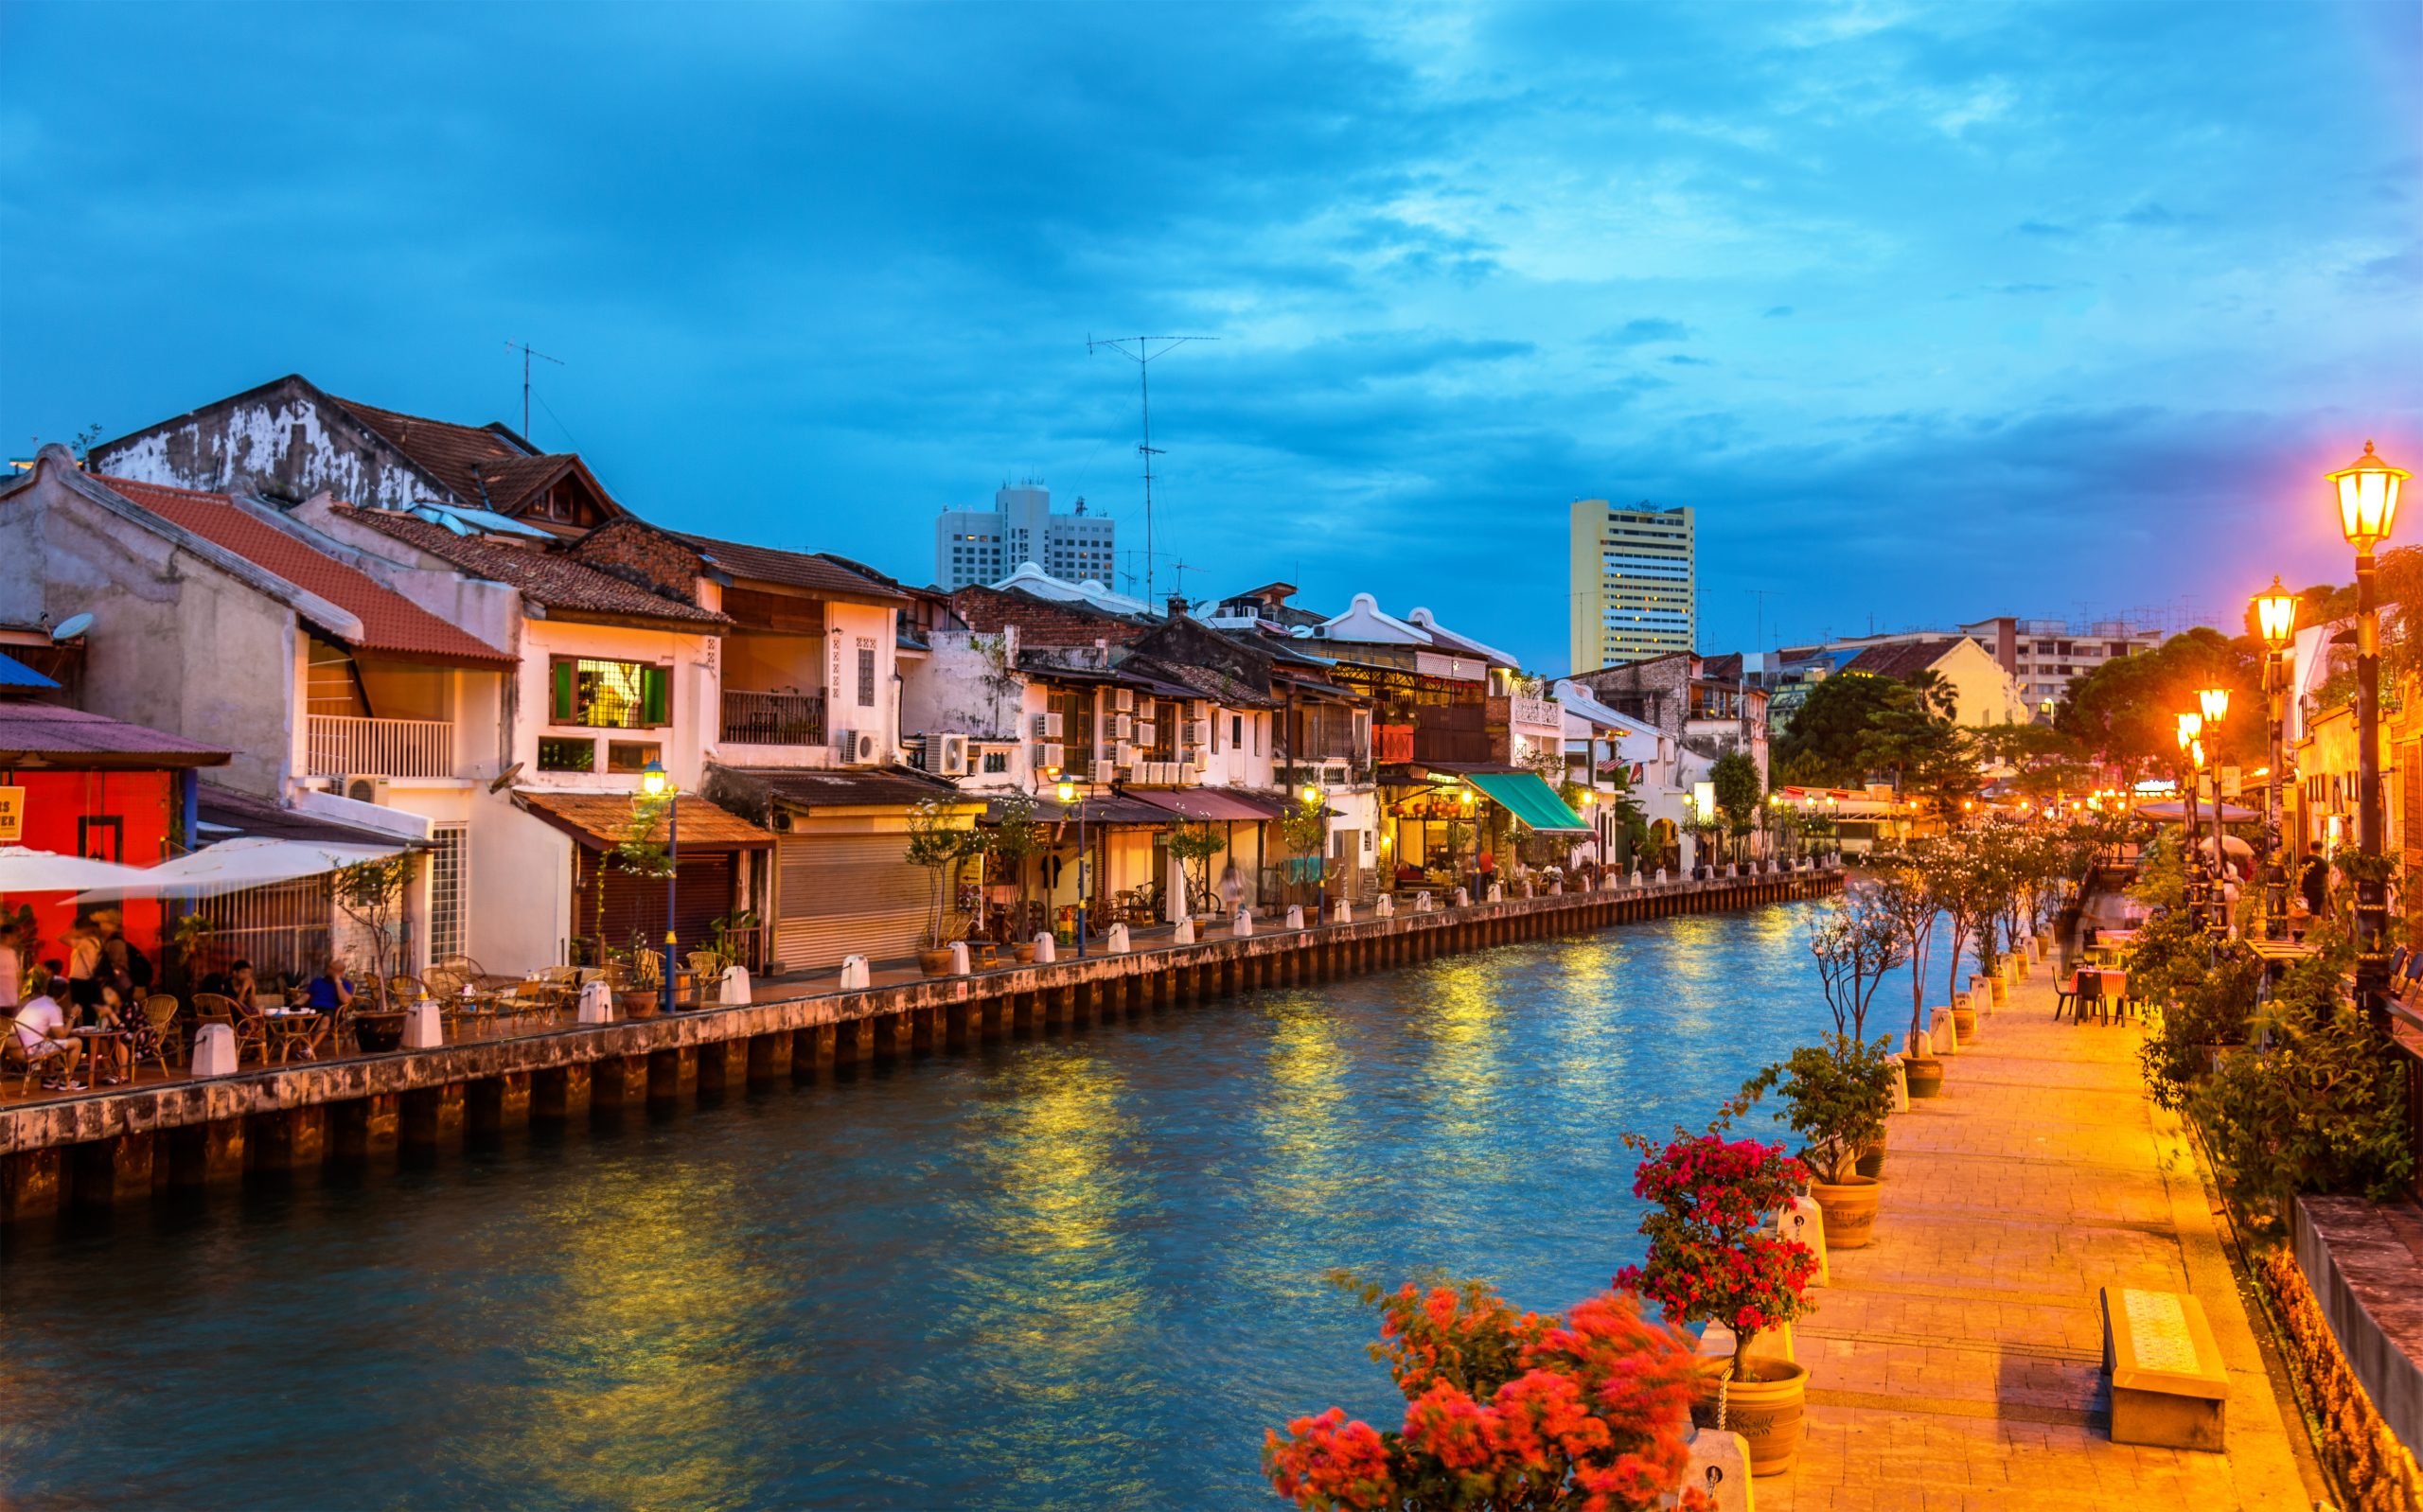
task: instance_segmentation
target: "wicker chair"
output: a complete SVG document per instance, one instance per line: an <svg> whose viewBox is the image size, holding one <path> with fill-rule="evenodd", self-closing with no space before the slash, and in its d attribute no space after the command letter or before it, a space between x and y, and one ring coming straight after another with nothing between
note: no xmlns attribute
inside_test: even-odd
<svg viewBox="0 0 2423 1512"><path fill-rule="evenodd" d="M266 1065L267 1048L265 1031L257 1015L243 1013L231 999L221 993L195 993L193 1005L197 1027L205 1027L212 1024L225 1024L234 1035L238 1064L241 1064L248 1050Z"/></svg>
<svg viewBox="0 0 2423 1512"><path fill-rule="evenodd" d="M12 1014L4 1025L0 1025L0 1072L21 1068L23 1073L18 1088L18 1096L28 1095L45 1062L34 1059L24 1046Z"/></svg>
<svg viewBox="0 0 2423 1512"><path fill-rule="evenodd" d="M172 1050L183 1050L182 1031L178 1021L180 1006L174 994L155 993L146 996L141 1003L141 1011L153 1031L155 1042L154 1057L158 1062L165 1077L172 1074L170 1059ZM130 1065L130 1076L135 1067Z"/></svg>

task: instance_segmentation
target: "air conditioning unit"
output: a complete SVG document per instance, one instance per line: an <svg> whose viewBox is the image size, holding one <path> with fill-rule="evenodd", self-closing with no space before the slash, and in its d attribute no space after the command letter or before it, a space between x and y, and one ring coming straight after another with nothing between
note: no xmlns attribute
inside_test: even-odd
<svg viewBox="0 0 2423 1512"><path fill-rule="evenodd" d="M1123 742L1133 739L1134 720L1130 714L1122 712L1113 716L1111 720L1111 735L1114 740Z"/></svg>
<svg viewBox="0 0 2423 1512"><path fill-rule="evenodd" d="M939 774L945 776L964 776L968 770L969 741L965 734L946 733L928 737L927 744L930 761L935 745L939 742Z"/></svg>
<svg viewBox="0 0 2423 1512"><path fill-rule="evenodd" d="M1131 689L1118 689L1113 692L1113 710L1122 713L1128 713L1134 712L1135 694Z"/></svg>
<svg viewBox="0 0 2423 1512"><path fill-rule="evenodd" d="M1148 745L1158 744L1158 725L1154 723L1140 723L1133 726L1133 738L1138 744Z"/></svg>
<svg viewBox="0 0 2423 1512"><path fill-rule="evenodd" d="M1141 696L1137 701L1134 712L1139 718L1149 719L1155 717L1157 711L1157 700L1150 696Z"/></svg>
<svg viewBox="0 0 2423 1512"><path fill-rule="evenodd" d="M1127 780L1132 783L1142 784L1149 782L1149 765L1141 762L1126 764L1125 769L1128 774Z"/></svg>
<svg viewBox="0 0 2423 1512"><path fill-rule="evenodd" d="M841 761L851 765L873 765L880 760L880 733L866 731L843 731L840 736L840 747Z"/></svg>
<svg viewBox="0 0 2423 1512"><path fill-rule="evenodd" d="M1033 715L1033 732L1035 739L1040 740L1057 741L1063 739L1063 716L1058 711Z"/></svg>
<svg viewBox="0 0 2423 1512"><path fill-rule="evenodd" d="M1065 745L1057 742L1037 743L1032 747L1031 764L1035 772L1056 771L1066 765Z"/></svg>
<svg viewBox="0 0 2423 1512"><path fill-rule="evenodd" d="M929 742L926 736L910 736L903 739L903 756L908 765L919 770L932 770L929 764Z"/></svg>
<svg viewBox="0 0 2423 1512"><path fill-rule="evenodd" d="M357 801L374 804L384 804L387 800L390 784L387 779L376 777L353 777L339 780L335 785L345 798Z"/></svg>
<svg viewBox="0 0 2423 1512"><path fill-rule="evenodd" d="M1157 775L1155 781L1163 785L1176 786L1181 782L1182 770L1180 764L1173 762L1157 764L1156 767Z"/></svg>
<svg viewBox="0 0 2423 1512"><path fill-rule="evenodd" d="M1135 747L1130 744L1123 740L1115 744L1113 749L1113 765L1123 767L1130 766L1136 763L1138 759Z"/></svg>
<svg viewBox="0 0 2423 1512"><path fill-rule="evenodd" d="M1211 740L1211 720L1207 717L1197 717L1185 726L1188 743L1197 747L1208 747Z"/></svg>
<svg viewBox="0 0 2423 1512"><path fill-rule="evenodd" d="M1192 766L1194 771L1200 773L1208 770L1210 754L1208 747L1198 746L1192 754Z"/></svg>

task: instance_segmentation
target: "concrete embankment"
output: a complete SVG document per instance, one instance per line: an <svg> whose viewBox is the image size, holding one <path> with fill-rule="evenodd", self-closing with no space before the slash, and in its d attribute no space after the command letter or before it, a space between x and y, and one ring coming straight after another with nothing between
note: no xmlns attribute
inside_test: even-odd
<svg viewBox="0 0 2423 1512"><path fill-rule="evenodd" d="M719 1098L750 1084L812 1078L838 1065L952 1049L1003 1035L1031 1034L1150 1011L1173 1010L1261 988L1304 986L1463 952L1683 914L1735 909L1821 895L1841 888L1839 871L1807 870L1523 899L1288 930L1262 924L1256 934L855 991L822 992L630 1023L562 1028L429 1050L354 1057L27 1103L0 1110L0 1224L50 1216L67 1207L106 1208L167 1193L431 1154L524 1124L611 1117L630 1109Z"/></svg>

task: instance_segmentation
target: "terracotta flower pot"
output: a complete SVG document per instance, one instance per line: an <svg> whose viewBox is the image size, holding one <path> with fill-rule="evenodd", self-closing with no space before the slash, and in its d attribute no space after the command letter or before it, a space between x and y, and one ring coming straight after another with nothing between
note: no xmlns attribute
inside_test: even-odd
<svg viewBox="0 0 2423 1512"><path fill-rule="evenodd" d="M1884 1136L1866 1148L1855 1163L1855 1172L1863 1177L1881 1178L1886 1156L1887 1141Z"/></svg>
<svg viewBox="0 0 2423 1512"><path fill-rule="evenodd" d="M1990 994L1992 1007L2007 1006L2009 985L2005 972L1999 968L1990 982Z"/></svg>
<svg viewBox="0 0 2423 1512"><path fill-rule="evenodd" d="M1810 1192L1824 1216L1825 1242L1829 1250L1866 1247L1871 1241L1882 1185L1872 1177L1855 1176L1848 1184L1811 1183Z"/></svg>
<svg viewBox="0 0 2423 1512"><path fill-rule="evenodd" d="M615 994L616 1007L621 1016L629 1020L646 1019L657 1015L662 1004L662 991L658 988L626 988Z"/></svg>
<svg viewBox="0 0 2423 1512"><path fill-rule="evenodd" d="M1030 964L1035 960L1035 947L1032 941L1023 941L1013 945L1013 956L1018 964Z"/></svg>
<svg viewBox="0 0 2423 1512"><path fill-rule="evenodd" d="M1792 1468L1804 1433L1806 1368L1781 1360L1752 1359L1743 1366L1748 1379L1724 1380L1731 1359L1702 1360L1699 1394L1691 1412L1695 1427L1717 1428L1722 1415L1724 1430L1738 1433L1746 1441L1751 1473L1755 1476L1775 1475Z"/></svg>
<svg viewBox="0 0 2423 1512"><path fill-rule="evenodd" d="M1955 1007L1953 1011L1956 1042L1965 1046L1977 1039L1977 1025L1975 1010L1964 1007Z"/></svg>
<svg viewBox="0 0 2423 1512"><path fill-rule="evenodd" d="M952 966L953 953L947 946L937 949L925 949L918 952L918 962L921 973L929 977L949 975Z"/></svg>
<svg viewBox="0 0 2423 1512"><path fill-rule="evenodd" d="M1903 1065L1909 1094L1913 1099L1939 1097L1942 1093L1944 1071L1942 1060L1933 1057L1904 1057Z"/></svg>

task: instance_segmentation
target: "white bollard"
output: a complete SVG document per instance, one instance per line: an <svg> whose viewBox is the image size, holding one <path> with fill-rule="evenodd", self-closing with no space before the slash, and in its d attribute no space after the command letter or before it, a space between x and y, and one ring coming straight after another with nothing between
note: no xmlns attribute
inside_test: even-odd
<svg viewBox="0 0 2423 1512"><path fill-rule="evenodd" d="M1689 1456L1676 1499L1689 1490L1698 1489L1714 1512L1755 1512L1755 1497L1745 1438L1736 1433L1708 1428L1697 1430L1687 1444Z"/></svg>
<svg viewBox="0 0 2423 1512"><path fill-rule="evenodd" d="M407 1049L422 1049L441 1047L444 1044L443 1028L436 1003L424 999L407 1007L402 1046Z"/></svg>
<svg viewBox="0 0 2423 1512"><path fill-rule="evenodd" d="M1905 1069L1902 1060L1897 1057L1891 1062L1892 1084L1892 1111L1896 1113L1907 1113L1910 1104Z"/></svg>
<svg viewBox="0 0 2423 1512"><path fill-rule="evenodd" d="M1350 901L1342 898L1335 901L1332 906L1331 923L1342 924L1353 923L1353 905Z"/></svg>
<svg viewBox="0 0 2423 1512"><path fill-rule="evenodd" d="M720 979L720 1001L723 1006L749 1006L752 1000L752 992L750 973L745 966L735 963L727 967Z"/></svg>
<svg viewBox="0 0 2423 1512"><path fill-rule="evenodd" d="M192 1048L190 1073L196 1079L232 1076L238 1071L237 1055L232 1027L222 1024L208 1024L198 1029Z"/></svg>
<svg viewBox="0 0 2423 1512"><path fill-rule="evenodd" d="M854 954L845 957L841 964L840 987L843 991L865 991L871 988L871 966L866 956Z"/></svg>
<svg viewBox="0 0 2423 1512"><path fill-rule="evenodd" d="M1303 911L1300 905L1290 905L1286 910L1284 927L1291 931L1299 931L1304 928Z"/></svg>
<svg viewBox="0 0 2423 1512"><path fill-rule="evenodd" d="M1249 908L1240 907L1236 912L1232 927L1232 938L1245 938L1252 936L1252 914Z"/></svg>
<svg viewBox="0 0 2423 1512"><path fill-rule="evenodd" d="M1668 879L1666 869L1662 866L1655 870L1654 878L1655 884L1661 887L1667 883Z"/></svg>
<svg viewBox="0 0 2423 1512"><path fill-rule="evenodd" d="M1562 895L1564 890L1562 880L1550 882L1548 891L1548 895L1552 896Z"/></svg>
<svg viewBox="0 0 2423 1512"><path fill-rule="evenodd" d="M1493 882L1489 887L1485 900L1492 905L1504 902L1504 894L1503 884Z"/></svg>
<svg viewBox="0 0 2423 1512"><path fill-rule="evenodd" d="M1616 890L1618 885L1618 876L1611 870L1601 873L1600 884L1601 890L1611 891Z"/></svg>
<svg viewBox="0 0 2423 1512"><path fill-rule="evenodd" d="M1778 1237L1799 1242L1810 1249L1817 1258L1817 1268L1814 1282L1819 1285L1830 1284L1830 1273L1822 1210L1813 1199L1804 1196L1794 1199L1777 1212L1775 1227Z"/></svg>
<svg viewBox="0 0 2423 1512"><path fill-rule="evenodd" d="M581 987L578 994L576 1019L579 1024L588 1025L607 1024L614 1021L611 994L605 981L601 979L588 982Z"/></svg>
<svg viewBox="0 0 2423 1512"><path fill-rule="evenodd" d="M1196 934L1194 921L1191 918L1180 920L1175 927L1173 935L1173 943L1178 945L1191 945L1196 942Z"/></svg>
<svg viewBox="0 0 2423 1512"><path fill-rule="evenodd" d="M1374 906L1376 916L1385 919L1394 918L1395 914L1395 902L1392 894L1383 893L1377 900Z"/></svg>
<svg viewBox="0 0 2423 1512"><path fill-rule="evenodd" d="M1419 913L1430 912L1434 905L1431 892L1427 889L1421 889L1417 894L1414 904L1414 912Z"/></svg>
<svg viewBox="0 0 2423 1512"><path fill-rule="evenodd" d="M1950 1008L1937 1007L1930 1011L1929 1029L1936 1053L1942 1055L1955 1055L1958 1049L1953 1018Z"/></svg>
<svg viewBox="0 0 2423 1512"><path fill-rule="evenodd" d="M964 941L952 942L949 947L950 955L949 975L969 975L972 970L972 958L967 943Z"/></svg>
<svg viewBox="0 0 2423 1512"><path fill-rule="evenodd" d="M1049 964L1056 962L1056 939L1050 931L1042 931L1035 939L1034 964Z"/></svg>
<svg viewBox="0 0 2423 1512"><path fill-rule="evenodd" d="M1628 875L1628 886L1634 889L1638 889L1644 886L1643 876L1639 870L1634 869Z"/></svg>
<svg viewBox="0 0 2423 1512"><path fill-rule="evenodd" d="M1471 906L1471 899L1467 888L1459 886L1453 890L1452 901L1453 905L1459 908Z"/></svg>
<svg viewBox="0 0 2423 1512"><path fill-rule="evenodd" d="M1129 927L1124 922L1112 924L1106 934L1105 948L1107 954L1123 954L1131 952L1132 946Z"/></svg>

